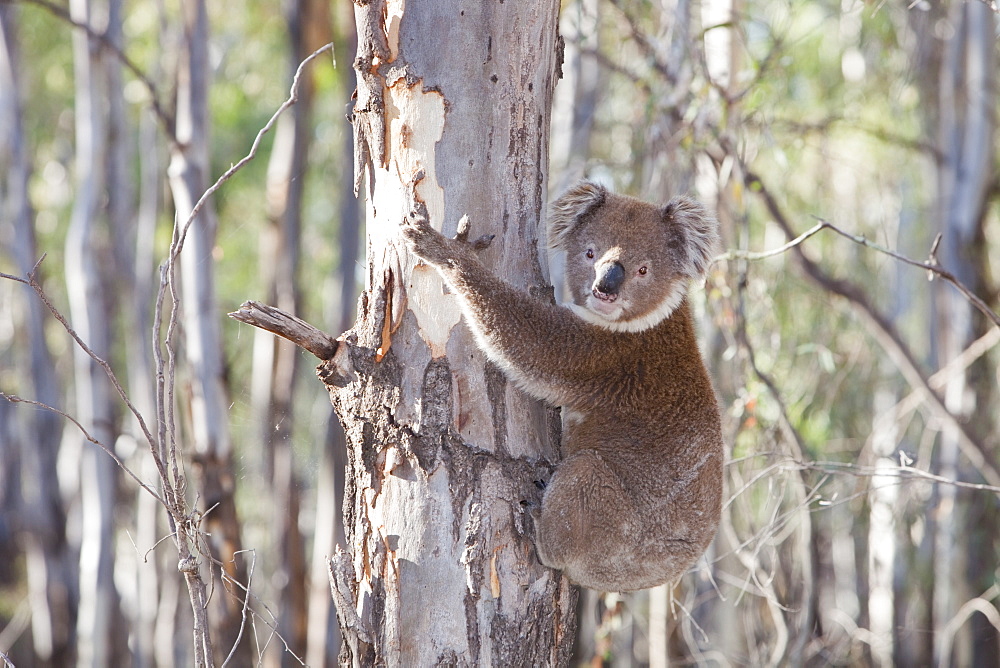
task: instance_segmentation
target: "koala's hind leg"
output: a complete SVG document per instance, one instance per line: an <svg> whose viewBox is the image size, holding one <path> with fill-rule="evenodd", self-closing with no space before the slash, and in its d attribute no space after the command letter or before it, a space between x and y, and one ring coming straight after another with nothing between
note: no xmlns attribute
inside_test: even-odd
<svg viewBox="0 0 1000 668"><path fill-rule="evenodd" d="M550 567L560 569L574 582L594 589L610 591L628 588L629 572L637 558L643 530L632 500L626 492L620 477L596 450L576 452L561 462L547 487L543 500L541 513L536 522L536 546L540 561Z"/></svg>

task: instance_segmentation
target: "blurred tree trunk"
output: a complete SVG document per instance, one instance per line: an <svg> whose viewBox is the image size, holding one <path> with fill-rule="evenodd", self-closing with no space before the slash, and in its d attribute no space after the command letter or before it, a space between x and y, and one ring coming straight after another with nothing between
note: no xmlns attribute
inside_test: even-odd
<svg viewBox="0 0 1000 668"><path fill-rule="evenodd" d="M306 663L317 668L336 665L340 647L340 634L332 603L327 565L338 544L344 545L345 537L342 515L346 464L346 441L342 427L331 408L325 433L315 441L322 444L317 476L314 541L310 569L310 586L308 606L308 644ZM332 331L343 332L354 322L357 298L356 275L359 257L361 212L350 178L340 178L336 185L338 192L338 247L340 252L336 274L333 280L333 292L340 294L332 303ZM335 4L332 15L334 58L338 66L339 84L333 110L336 116L349 104L357 83L353 68L343 65L351 62L357 46L352 5ZM353 162L353 148L349 126L343 123L340 147L343 166L350 166Z"/></svg>
<svg viewBox="0 0 1000 668"><path fill-rule="evenodd" d="M207 533L212 556L219 564L205 564L215 584L212 598L211 631L217 663L221 663L236 643L243 625L242 608L247 584L245 559L241 552L240 530L234 499L234 481L219 323L220 312L215 303L213 252L217 226L213 206L209 200L190 226L180 258L180 281L182 286L184 334L183 349L187 362L192 458L201 512L209 511L202 527ZM209 183L208 89L209 81L208 22L204 0L183 0L184 36L179 56L176 115L176 141L172 148L168 172L178 225L183 225ZM245 632L232 660L235 666L252 664L250 634Z"/></svg>
<svg viewBox="0 0 1000 668"><path fill-rule="evenodd" d="M157 221L160 211L160 191L164 176L160 163L162 156L155 117L147 111L140 116L138 137L139 195L134 230L130 238L133 248L128 266L131 270L131 308L121 309L128 330L134 333L126 343L127 369L131 400L145 417L155 415L155 371L153 367L152 319L155 296L153 281L155 268L154 241ZM135 641L134 658L137 666L155 666L155 628L157 624L160 593L159 569L164 560L155 556L147 563L138 563L136 575ZM140 489L136 491L135 520L136 544L142 546L153 545L166 533L163 508L152 496ZM158 480L158 475L140 431L134 421L129 421L130 434L136 443L136 450L130 466L146 480ZM164 571L166 577L175 578L174 574Z"/></svg>
<svg viewBox="0 0 1000 668"><path fill-rule="evenodd" d="M550 299L539 244L545 194L549 113L557 70L557 3L474 3L428 2L410 7L376 0L355 6L358 29L358 95L354 110L357 187L367 190L369 274L357 324L347 335L352 377L341 383L333 361L320 366L349 442L345 521L350 554L339 553L330 564L343 638L342 662L355 665L566 665L575 631L575 589L558 573L540 566L532 549L530 517L521 503L541 501L535 481L545 478L558 455L556 414L513 388L498 369L486 363L435 271L408 258L398 241L398 225L414 210L451 234L463 213L470 216L475 234L497 233L492 249L483 256L488 266L511 283L534 289L531 298Z"/></svg>
<svg viewBox="0 0 1000 668"><path fill-rule="evenodd" d="M262 416L261 449L273 500L274 523L272 535L278 547L277 571L273 576L279 587L276 604L279 614L278 630L293 655L305 656L307 640L307 573L304 538L299 528L300 484L296 475L292 448L293 398L299 355L298 349L291 342L256 329L254 342L252 400L256 415ZM301 221L309 142L312 135L311 118L314 85L310 69L305 75L299 90L298 102L279 119L267 172L266 186L268 225L261 237L260 261L269 302L292 314L300 312L300 290L297 279L301 246ZM291 0L286 9L290 41L290 68L293 75L302 59L330 40L329 7L315 0ZM282 645L274 643L271 651L281 664L288 665L292 658Z"/></svg>
<svg viewBox="0 0 1000 668"><path fill-rule="evenodd" d="M996 32L995 14L983 3L956 3L947 9L954 36L938 44L942 50L938 75L937 144L943 158L938 164L938 217L942 239L939 255L941 263L977 294L984 294L983 222L993 177ZM996 563L989 534L995 527L972 519L981 514L983 504L995 507L996 501L980 495L959 494L956 487L939 486L935 552L934 628L941 633L966 601L986 590L995 578L980 571L980 565ZM954 359L981 333L973 307L949 285L938 284L936 299L938 315L938 353L940 364ZM976 613L953 641L942 632L935 643L935 660L938 665L997 665L997 632ZM977 385L967 373L954 374L943 391L948 410L972 421L971 427L978 433L988 434L990 415L975 416L975 406L987 404L988 385ZM943 429L937 471L946 478L969 478L967 465L959 459L958 437L951 428ZM956 653L947 652L952 644Z"/></svg>
<svg viewBox="0 0 1000 668"><path fill-rule="evenodd" d="M935 166L937 186L935 218L942 238L938 252L940 263L975 293L985 294L986 264L983 223L993 178L996 80L996 15L984 3L956 3L930 6L925 10L908 13L917 38L913 70L923 75L919 80L928 131L939 153ZM981 594L993 579L987 564L996 564L992 541L993 522L976 520L988 509L995 515L996 499L961 493L953 486L939 485L935 489L934 508L929 526L933 540L933 595L928 616L936 633L921 655L905 655L922 663L933 661L939 665L997 665L997 633L977 612L956 631L943 632L967 600ZM935 293L935 366L942 366L959 355L982 329L972 306L950 286L938 282ZM955 373L944 388L945 403L953 414L967 418L974 433L989 434L994 416L974 409L994 399L990 374L978 374L974 365L969 372ZM944 427L936 454L936 472L945 477L974 479L977 475L959 458L958 437L952 428Z"/></svg>
<svg viewBox="0 0 1000 668"><path fill-rule="evenodd" d="M65 515L55 472L62 429L59 416L45 411L11 411L12 444L20 446L22 508L20 538L25 554L33 652L40 665L63 666L73 662L72 632L75 625L75 582L65 530ZM13 224L13 257L22 276L30 272L38 256L33 217L28 192L30 165L22 121L19 48L17 41L17 6L0 4L0 135L6 138L0 153L0 173L5 174L0 184L0 216ZM49 405L59 405L61 397L52 357L44 335L45 307L34 295L23 293L23 339L31 342L28 359L7 360L17 365L19 374L31 380L29 386L35 399Z"/></svg>
<svg viewBox="0 0 1000 668"><path fill-rule="evenodd" d="M599 94L607 79L598 63L596 55L600 47L600 32L598 28L601 3L597 0L579 0L565 4L560 21L560 32L565 42L562 80L555 93L553 104L553 117L561 120L553 124L551 143L552 175L558 175L559 181L550 188L553 192L562 192L580 179L588 175L587 168L591 153L591 140L595 125Z"/></svg>
<svg viewBox="0 0 1000 668"><path fill-rule="evenodd" d="M108 359L111 350L110 305L106 302L101 271L109 256L100 239L107 234L97 229L106 215L104 198L107 185L107 101L109 94L103 51L98 41L79 29L73 31L77 191L66 242L66 277L72 327L100 358ZM80 449L80 598L77 621L78 666L104 666L119 663L115 643L125 640L114 577L114 512L118 474L114 461L77 435ZM81 348L73 347L76 398L74 415L94 438L112 449L115 445L114 416L110 385L102 370ZM68 8L73 19L101 32L100 21L107 25L109 14L108 4L99 8L87 0L72 0Z"/></svg>
<svg viewBox="0 0 1000 668"><path fill-rule="evenodd" d="M581 178L596 176L588 173L588 162L591 157L591 141L596 120L598 93L607 82L596 56L600 45L600 32L598 28L600 2L596 0L578 0L565 5L560 18L560 33L564 40L564 56L561 82L554 94L552 116L557 120L551 127L551 173L558 176L560 182L549 185L550 192L563 192ZM558 301L564 301L564 256L560 253L548 253L550 277ZM597 615L598 596L583 592L579 600L581 614Z"/></svg>

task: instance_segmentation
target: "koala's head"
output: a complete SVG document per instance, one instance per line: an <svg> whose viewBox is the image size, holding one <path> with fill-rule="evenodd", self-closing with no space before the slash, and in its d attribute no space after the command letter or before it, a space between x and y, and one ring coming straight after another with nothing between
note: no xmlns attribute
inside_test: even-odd
<svg viewBox="0 0 1000 668"><path fill-rule="evenodd" d="M572 309L585 320L615 331L638 332L654 326L670 315L683 299L690 279L705 275L718 239L718 223L699 203L686 197L676 197L661 206L614 193L593 182L582 181L552 203L549 219L549 245L566 253L565 279Z"/></svg>

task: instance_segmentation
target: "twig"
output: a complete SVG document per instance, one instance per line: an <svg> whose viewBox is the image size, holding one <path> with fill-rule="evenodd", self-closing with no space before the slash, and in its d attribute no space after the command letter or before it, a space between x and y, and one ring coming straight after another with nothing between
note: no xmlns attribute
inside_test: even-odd
<svg viewBox="0 0 1000 668"><path fill-rule="evenodd" d="M13 4L18 1L38 5L72 26L84 30L89 37L100 42L102 47L112 52L119 61L141 82L150 96L150 104L165 133L172 138L174 134L174 119L164 109L160 102L157 90L154 84L138 66L110 39L103 33L97 31L88 24L78 21L72 17L66 9L47 0L0 0L4 4Z"/></svg>
<svg viewBox="0 0 1000 668"><path fill-rule="evenodd" d="M930 405L938 417L952 426L958 435L960 448L967 459L976 467L987 482L1000 487L1000 472L992 462L989 449L970 432L967 426L947 408L943 399L929 384L925 375L918 365L913 354L893 326L874 306L857 286L847 281L831 277L816 263L803 253L801 247L797 246L792 249L807 276L826 290L847 299L864 319L874 336L912 387L925 391ZM789 238L795 237L788 219L762 179L748 168L739 156L734 154L741 164L746 185L758 193L774 220ZM929 266L917 263L927 269L936 268L936 263Z"/></svg>
<svg viewBox="0 0 1000 668"><path fill-rule="evenodd" d="M86 354L103 369L106 375L120 397L139 424L144 436L151 447L155 442L141 414L131 401L108 363L97 355L78 335L67 320L53 304L37 279L37 270L47 255L43 254L33 267L26 280L4 274L3 277L29 285L53 316ZM117 456L109 447L92 437L77 420L64 412L40 402L0 394L10 401L30 404L47 409L73 422L82 432L89 441L99 446L111 455L117 464L170 511L174 510L171 504L165 503L164 499L138 478ZM159 473L163 473L163 461L154 457Z"/></svg>
<svg viewBox="0 0 1000 668"><path fill-rule="evenodd" d="M237 555L243 552L249 552L252 556L250 563L249 571L247 575L247 584L245 588L245 594L242 607L242 619L237 636L228 655L222 664L221 668L225 668L232 659L241 640L247 623L250 597L249 589L251 584L256 562L256 553L252 550L240 550L232 555L234 562ZM232 581L239 587L243 588L242 584L235 579ZM222 573L224 579L229 578L223 568Z"/></svg>
<svg viewBox="0 0 1000 668"><path fill-rule="evenodd" d="M150 494L166 507L166 505L160 496L150 486L145 483L130 469L126 466L112 449L92 436L80 422L72 416L52 406L38 401L27 399L0 391L0 397L11 403L22 403L34 406L51 412L61 416L75 425L83 435L87 441L101 448L114 460L116 464L135 480L138 485Z"/></svg>
<svg viewBox="0 0 1000 668"><path fill-rule="evenodd" d="M955 287L972 305L991 321L996 327L1000 328L1000 316L949 271L943 268L936 259L936 249L940 241L940 236L936 238L927 260L921 261L915 260L871 241L863 236L849 233L823 219L819 219L821 227L832 230L841 236L865 247L887 255L906 264L924 269L938 276Z"/></svg>
<svg viewBox="0 0 1000 668"><path fill-rule="evenodd" d="M1000 486L996 485L969 482L938 475L925 470L903 465L897 466L860 467L855 464L830 461L814 461L810 462L790 460L786 463L798 470L811 470L850 475L858 477L894 477L903 480L921 480L979 491L987 491L1000 496Z"/></svg>
<svg viewBox="0 0 1000 668"><path fill-rule="evenodd" d="M799 245L823 229L827 224L822 221L814 226L791 241L777 248L766 251L757 251L759 252L735 249L730 250L713 258L712 263L737 259L752 261L757 261L782 254Z"/></svg>
<svg viewBox="0 0 1000 668"><path fill-rule="evenodd" d="M301 76L306 66L314 59L333 48L334 43L330 42L313 52L300 63L295 72L288 97L278 108L267 122L258 132L247 155L233 165L208 188L197 201L182 227L176 242L171 248L171 259L175 259L182 250L187 233L208 198L246 164L255 158L263 138L273 127L282 113L298 101L298 94Z"/></svg>

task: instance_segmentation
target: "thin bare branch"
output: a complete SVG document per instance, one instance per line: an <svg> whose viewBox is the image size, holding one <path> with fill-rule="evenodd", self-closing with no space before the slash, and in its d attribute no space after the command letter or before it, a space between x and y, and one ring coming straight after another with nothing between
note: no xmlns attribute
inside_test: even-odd
<svg viewBox="0 0 1000 668"><path fill-rule="evenodd" d="M949 271L945 269L937 262L935 254L937 245L940 241L940 237L937 238L929 254L929 259L922 261L915 260L867 239L866 237L849 233L827 221L820 219L822 227L829 229L857 244L887 255L906 264L924 269L941 278L955 287L966 299L971 304L992 322L996 327L1000 328L1000 316Z"/></svg>
<svg viewBox="0 0 1000 668"><path fill-rule="evenodd" d="M788 465L798 470L811 470L862 477L897 478L901 480L919 480L979 491L987 491L1000 496L1000 486L996 485L969 482L938 475L925 470L903 465L893 466L862 467L850 462L820 461L807 462L803 461L789 461Z"/></svg>
<svg viewBox="0 0 1000 668"><path fill-rule="evenodd" d="M862 235L851 234L826 220L820 218L818 223L789 242L775 249L759 252L732 250L714 257L713 262L737 259L756 261L784 253L794 248L824 229L828 229L857 244L889 256L906 264L923 269L934 275L938 276L955 287L972 305L991 321L1000 329L1000 315L992 309L949 271L945 269L937 262L933 247L929 255L929 259L921 261L910 258L870 240Z"/></svg>
<svg viewBox="0 0 1000 668"><path fill-rule="evenodd" d="M166 507L167 505L154 489L140 479L131 469L126 466L112 449L91 435L87 430L77 419L63 411L47 404L38 401L27 399L0 391L0 397L11 403L22 403L43 409L61 416L75 425L87 441L99 447L107 453L123 471L127 473L138 485Z"/></svg>
<svg viewBox="0 0 1000 668"><path fill-rule="evenodd" d="M826 227L825 223L821 221L811 228L794 239L783 245L774 249L756 252L744 250L734 249L728 251L715 257L712 262L727 261L736 259L740 259L750 261L756 261L779 255L784 253L799 245Z"/></svg>
<svg viewBox="0 0 1000 668"><path fill-rule="evenodd" d="M264 136L273 128L281 114L298 101L299 90L301 77L306 66L313 60L324 53L333 50L333 43L330 42L313 52L300 63L294 75L288 98L281 104L268 121L258 132L247 155L233 165L217 179L215 183L206 190L195 204L185 223L181 227L180 233L171 249L171 258L176 258L180 253L183 247L187 232L208 199L213 194L227 181L248 163L255 158Z"/></svg>
<svg viewBox="0 0 1000 668"><path fill-rule="evenodd" d="M161 102L155 85L140 67L133 62L121 49L103 33L97 31L89 25L78 21L72 18L66 9L47 0L0 0L0 3L11 4L22 2L36 5L45 9L63 21L86 32L89 37L100 42L101 46L109 51L136 77L146 90L150 97L150 106L167 136L173 138L174 134L174 119L164 108Z"/></svg>
<svg viewBox="0 0 1000 668"><path fill-rule="evenodd" d="M256 563L256 553L252 550L240 550L233 555L234 561L240 553L249 552L252 556L247 577L247 584L245 588L237 579L231 579L232 583L245 590L242 608L242 620L237 636L229 653L223 662L221 668L225 668L233 658L240 643L248 620L248 615L250 596L249 592ZM224 569L223 568L222 573L224 580L229 580Z"/></svg>
<svg viewBox="0 0 1000 668"><path fill-rule="evenodd" d="M119 396L130 412L136 419L145 438L152 448L156 441L149 430L143 417L128 396L108 362L99 357L81 338L62 314L52 303L47 294L37 280L37 274L38 268L47 255L43 254L36 263L27 277L27 282L45 306L84 352L103 369L106 375ZM158 469L162 475L163 461L154 457Z"/></svg>
<svg viewBox="0 0 1000 668"><path fill-rule="evenodd" d="M959 445L965 457L976 467L987 482L995 486L1000 486L1000 472L992 462L989 448L970 432L966 424L948 409L942 397L930 386L926 376L919 366L912 352L889 320L878 311L859 287L845 280L834 278L803 252L801 246L795 246L792 250L806 275L825 290L846 299L869 327L870 331L912 387L925 391L929 404L937 417L951 425L959 436ZM761 177L749 170L740 157L734 151L733 156L740 161L746 185L761 197L769 213L790 239L796 237L789 220ZM933 270L930 266L917 263L918 266Z"/></svg>
<svg viewBox="0 0 1000 668"><path fill-rule="evenodd" d="M17 282L28 285L30 283L25 279L19 277L1 272L0 272L0 278Z"/></svg>
<svg viewBox="0 0 1000 668"><path fill-rule="evenodd" d="M228 314L231 318L273 333L288 340L324 361L331 359L337 351L339 344L336 339L306 322L277 308L255 301L245 301L239 310Z"/></svg>

